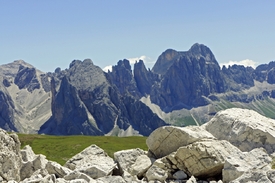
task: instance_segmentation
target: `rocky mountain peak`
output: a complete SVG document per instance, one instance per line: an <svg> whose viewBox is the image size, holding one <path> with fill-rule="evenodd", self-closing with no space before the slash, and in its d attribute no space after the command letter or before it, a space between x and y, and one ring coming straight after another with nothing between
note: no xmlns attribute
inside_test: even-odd
<svg viewBox="0 0 275 183"><path fill-rule="evenodd" d="M164 74L174 62L176 57L179 55L179 52L175 51L177 50L170 49L168 49L162 53L158 58L156 63L155 64L152 69L153 72L159 74Z"/></svg>
<svg viewBox="0 0 275 183"><path fill-rule="evenodd" d="M125 59L123 60L118 61L117 66L120 67L125 67L126 69L131 71L131 68L129 60ZM114 65L113 68L115 67Z"/></svg>
<svg viewBox="0 0 275 183"><path fill-rule="evenodd" d="M31 68L20 65L19 68L19 70L14 80L14 82L19 88L20 89L27 88L28 91L31 92L35 89L39 89L40 88L40 84L37 75L36 70L35 68Z"/></svg>
<svg viewBox="0 0 275 183"><path fill-rule="evenodd" d="M34 68L35 67L30 64L29 64L22 60L15 60L14 62L6 64L0 66L0 75L3 75L7 77L15 77L15 76L17 73L20 67L21 66L30 68ZM41 70L40 72L42 73Z"/></svg>
<svg viewBox="0 0 275 183"><path fill-rule="evenodd" d="M205 57L203 58L207 61L215 61L217 64L217 62L211 50L206 46L202 44L196 43L189 49L188 53L189 52L193 55L197 57Z"/></svg>

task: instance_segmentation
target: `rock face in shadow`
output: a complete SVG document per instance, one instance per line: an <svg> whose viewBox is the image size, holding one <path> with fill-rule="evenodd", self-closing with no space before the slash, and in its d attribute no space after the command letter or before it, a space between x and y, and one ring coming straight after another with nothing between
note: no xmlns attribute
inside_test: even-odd
<svg viewBox="0 0 275 183"><path fill-rule="evenodd" d="M8 131L18 131L18 129L16 127L14 118L15 108L14 103L11 97L8 93L3 84L0 81L0 127ZM0 80L1 81L1 77Z"/></svg>
<svg viewBox="0 0 275 183"><path fill-rule="evenodd" d="M70 64L70 68L63 73L61 77L56 72L53 77L51 89L52 91L52 116L41 128L39 133L56 134L78 134L101 135L109 133L116 127L120 129L126 130L131 127L142 135L148 135L155 129L166 124L144 104L138 100L132 95L128 93L129 88L127 84L132 83L134 88L135 86L132 76L126 77L119 76L120 74L129 72L129 61L126 60L119 62L119 66L113 68L118 75L113 76L107 75L98 67L94 65L92 61L88 59L82 61L74 61ZM62 81L59 87L55 86L60 82L56 81L63 77ZM119 81L114 85L112 84L116 81ZM126 88L122 89L124 85Z"/></svg>
<svg viewBox="0 0 275 183"><path fill-rule="evenodd" d="M19 88L20 89L26 88L29 92L31 92L36 89L38 89L40 88L40 84L36 75L36 69L34 68L30 68L22 66L21 67L20 65L19 70L15 78L14 82Z"/></svg>
<svg viewBox="0 0 275 183"><path fill-rule="evenodd" d="M97 127L94 120L87 110L85 106L78 96L76 88L69 83L67 77L63 77L61 84L60 89L57 94L53 97L52 104L52 117L45 123L40 127L39 133L49 134L62 135L74 135L78 134L87 135L104 135Z"/></svg>
<svg viewBox="0 0 275 183"><path fill-rule="evenodd" d="M232 65L234 66L230 66L227 68L224 66L223 65L222 71L225 80L228 85L227 86L230 90L237 91L238 91L241 89L245 89L254 86L253 71L255 70L251 67L246 67L239 65Z"/></svg>
<svg viewBox="0 0 275 183"><path fill-rule="evenodd" d="M135 80L134 80L131 68L130 63L128 60L124 59L125 60L121 60L114 66L112 66L112 72L109 73L110 78L112 82L118 89L121 94L124 95L128 93L137 98L138 98L141 96L137 88Z"/></svg>
<svg viewBox="0 0 275 183"><path fill-rule="evenodd" d="M173 65L173 64L180 54L180 53L175 50L171 49L168 49L160 55L157 60L155 64L152 69L152 72L163 75L163 73L164 75L169 68L169 67Z"/></svg>
<svg viewBox="0 0 275 183"><path fill-rule="evenodd" d="M138 134L147 135L158 127L167 124L162 120L166 120L171 124L182 126L193 124L203 124L212 118L219 110L231 107L240 107L253 109L262 114L275 118L274 110L275 98L275 62L260 65L256 68L235 65L221 68L210 49L205 45L196 43L187 51L178 51L171 49L164 51L158 58L152 70L146 68L142 60L137 61L132 71L129 59L121 60L112 67L112 72L105 73L89 59L83 61L75 60L71 63L68 69L62 70L58 68L52 73L44 73L21 60L0 66L1 87L0 92L0 109L0 127L12 131L19 131L25 133L37 133L40 128L40 133L65 134L93 134L97 135L106 134L111 135ZM141 102L146 97L146 105L150 106L150 109ZM160 116L155 115L153 111Z"/></svg>
<svg viewBox="0 0 275 183"><path fill-rule="evenodd" d="M134 66L134 78L136 82L137 87L139 91L142 95L143 96L149 95L151 93L151 89L154 84L160 81L159 80L158 74L156 74L149 70L147 70L145 66L143 61L141 59L140 61L135 63Z"/></svg>
<svg viewBox="0 0 275 183"><path fill-rule="evenodd" d="M273 81L271 73L272 73L275 67L275 61L271 61L270 63L266 64L262 64L258 66L255 70L253 74L253 78L254 78L258 81L262 82L264 81L268 81L268 83L272 84Z"/></svg>
<svg viewBox="0 0 275 183"><path fill-rule="evenodd" d="M194 44L189 51L185 52L179 52L173 57L168 57L173 60L166 72L164 73L160 82L158 85L154 85L150 94L152 102L158 105L165 111L171 111L175 109L188 108L205 105L209 103L205 100L204 100L203 96L207 96L211 93L220 93L225 91L225 83L223 79L220 71L220 67L215 58L213 54L208 47L198 44ZM168 62L171 63L171 60Z"/></svg>

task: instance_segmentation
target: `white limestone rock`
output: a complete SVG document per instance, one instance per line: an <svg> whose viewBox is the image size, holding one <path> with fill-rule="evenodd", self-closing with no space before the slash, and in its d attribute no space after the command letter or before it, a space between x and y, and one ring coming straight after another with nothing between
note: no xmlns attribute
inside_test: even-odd
<svg viewBox="0 0 275 183"><path fill-rule="evenodd" d="M221 174L223 169L226 158L235 152L241 152L240 150L228 142L226 141L222 141L211 139L206 140L197 142L191 144L187 146L182 147L177 150L175 157L177 160L179 165L176 166L180 167L184 167L183 171L188 171L192 175L196 177L201 176L208 177L212 177Z"/></svg>
<svg viewBox="0 0 275 183"><path fill-rule="evenodd" d="M85 149L81 152L69 159L64 166L72 170L75 170L86 174L95 179L105 176L111 175L113 171L116 166L116 164L113 159L108 156L104 151L104 150L95 145L91 145Z"/></svg>
<svg viewBox="0 0 275 183"><path fill-rule="evenodd" d="M265 117L256 112L252 110L236 108L230 108L232 109L227 109L223 111L218 112L209 122L203 125L203 127L217 138L221 140L226 140L233 144L241 150L246 152L256 148L262 147L266 149L268 153L273 153L275 150L275 120Z"/></svg>
<svg viewBox="0 0 275 183"><path fill-rule="evenodd" d="M90 183L86 181L87 180L81 179L75 179L68 182L71 183Z"/></svg>
<svg viewBox="0 0 275 183"><path fill-rule="evenodd" d="M14 180L15 181L19 181L20 179L20 171L22 164L22 159L20 151L20 142L17 135L15 134L9 134L5 131L1 129L0 130L0 176L3 180L8 181Z"/></svg>
<svg viewBox="0 0 275 183"><path fill-rule="evenodd" d="M197 181L195 177L193 176L192 176L185 182L188 183L197 183Z"/></svg>
<svg viewBox="0 0 275 183"><path fill-rule="evenodd" d="M136 149L132 149L119 151L114 153L114 160L117 162L120 174L126 177L126 175L134 175L132 176L139 174L147 168L149 163L151 162L151 159L145 157L147 153L143 150L138 148ZM141 165L143 170L141 172L135 167L139 166L139 162L137 162L137 159L142 156L143 160L145 163L145 165ZM124 172L128 172L130 174L128 174Z"/></svg>
<svg viewBox="0 0 275 183"><path fill-rule="evenodd" d="M232 154L226 159L222 173L223 177L223 182L227 183L236 179L241 176L245 173L251 170L267 171L271 169L271 164L270 164L272 160L263 148L258 148L248 152L236 152Z"/></svg>
<svg viewBox="0 0 275 183"><path fill-rule="evenodd" d="M27 161L23 161L21 171L20 169L20 174L21 180L23 180L32 176L34 172L35 172L38 170L44 170L48 161L45 156L41 154L37 155L34 154L30 147L27 147L26 151L24 153L23 151L24 156L23 154L25 160L29 160ZM28 156L28 154L30 155L32 156ZM21 153L22 154L22 150Z"/></svg>
<svg viewBox="0 0 275 183"><path fill-rule="evenodd" d="M264 171L262 170L251 170L247 171L239 177L236 179L232 181L229 182L232 183L245 183L249 182L266 183L274 183L275 181L275 176L274 178L275 172L275 170ZM226 183L228 182L223 182Z"/></svg>
<svg viewBox="0 0 275 183"><path fill-rule="evenodd" d="M39 170L35 172L31 177L27 178L22 181L19 182L22 183L56 183L56 178L54 174L50 175L51 174L47 174L45 175L42 171L42 174Z"/></svg>
<svg viewBox="0 0 275 183"><path fill-rule="evenodd" d="M144 174L152 164L152 162L153 160L146 155L142 155L138 157L137 158L134 164L130 167L129 171L131 174L132 175L136 175L138 177L143 177Z"/></svg>
<svg viewBox="0 0 275 183"><path fill-rule="evenodd" d="M168 174L166 170L160 167L155 164L153 164L148 170L146 173L146 177L149 182L151 181L155 181L166 182L164 181L168 178Z"/></svg>
<svg viewBox="0 0 275 183"><path fill-rule="evenodd" d="M67 181L63 178L57 178L55 183L69 183L69 181Z"/></svg>
<svg viewBox="0 0 275 183"><path fill-rule="evenodd" d="M83 179L90 183L96 183L96 180L93 179L87 175L83 173L76 171L74 171L68 174L63 177L65 180L70 181L77 179Z"/></svg>
<svg viewBox="0 0 275 183"><path fill-rule="evenodd" d="M120 176L104 176L106 177L102 177L98 179L97 178L97 183L126 183L126 181Z"/></svg>
<svg viewBox="0 0 275 183"><path fill-rule="evenodd" d="M32 147L28 145L26 145L21 151L20 150L21 154L23 162L33 161L34 160L36 156L32 149Z"/></svg>
<svg viewBox="0 0 275 183"><path fill-rule="evenodd" d="M62 178L67 175L71 173L73 171L68 168L62 166L56 162L50 161L48 161L45 168L46 168L46 170L50 173L48 174L53 174L57 176L55 177Z"/></svg>
<svg viewBox="0 0 275 183"><path fill-rule="evenodd" d="M200 140L203 139L215 139L213 135L198 126L179 127L171 126L165 126L159 128L152 132L148 138L147 137L146 143L149 149L154 155L156 158L160 158L170 154L171 153L176 151L180 147L185 146Z"/></svg>

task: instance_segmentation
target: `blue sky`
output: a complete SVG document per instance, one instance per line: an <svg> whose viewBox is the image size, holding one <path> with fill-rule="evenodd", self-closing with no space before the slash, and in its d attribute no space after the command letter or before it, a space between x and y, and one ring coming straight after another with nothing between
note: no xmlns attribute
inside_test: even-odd
<svg viewBox="0 0 275 183"><path fill-rule="evenodd" d="M186 51L195 43L202 43L210 48L220 63L226 63L230 61L244 61L251 60L257 64L266 63L275 59L275 1L237 0L224 1L212 0L196 0L192 1L182 0L171 0L167 1L145 0L136 1L122 0L106 0L102 1L84 0L57 0L39 1L35 0L15 1L0 0L0 65L9 63L20 58L43 71L52 72L58 67L67 68L72 60L79 59L91 58L95 64L103 68L109 65L115 65L117 61L126 58L144 58L147 67L151 67L161 53L169 48L181 51Z"/></svg>

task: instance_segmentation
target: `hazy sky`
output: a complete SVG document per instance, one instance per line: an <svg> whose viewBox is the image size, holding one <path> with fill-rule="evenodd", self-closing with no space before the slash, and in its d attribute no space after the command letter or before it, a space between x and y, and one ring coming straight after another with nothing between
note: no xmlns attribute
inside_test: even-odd
<svg viewBox="0 0 275 183"><path fill-rule="evenodd" d="M0 65L8 63L18 59L22 59L43 71L54 71L56 67L67 68L72 60L79 59L91 58L95 64L103 68L108 65L115 65L117 61L126 58L137 58L142 57L145 61L147 67L151 67L161 53L169 48L181 51L186 51L195 43L203 43L211 49L219 63L226 63L230 61L241 61L245 63L249 62L259 64L275 60L275 1L268 0L232 0L228 1L208 0L169 0L165 1L155 0L106 0L102 1L90 0L26 0L22 1L8 0L0 0Z"/></svg>

